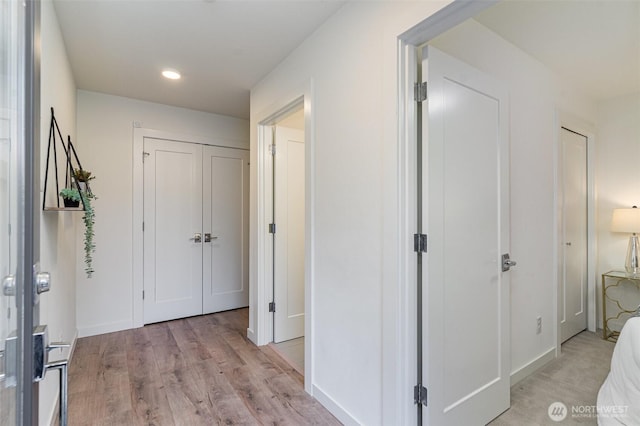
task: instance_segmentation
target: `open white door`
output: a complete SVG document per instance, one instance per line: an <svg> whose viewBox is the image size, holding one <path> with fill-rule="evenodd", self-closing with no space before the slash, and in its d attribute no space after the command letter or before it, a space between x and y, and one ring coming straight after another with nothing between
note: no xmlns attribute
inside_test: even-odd
<svg viewBox="0 0 640 426"><path fill-rule="evenodd" d="M561 342L565 341L587 328L587 223L587 137L562 127L561 132L561 160L560 164L562 215L562 252L560 302Z"/></svg>
<svg viewBox="0 0 640 426"><path fill-rule="evenodd" d="M422 220L428 236L428 248L423 269L423 381L428 391L428 405L422 408L427 424L434 426L459 425L484 425L510 407L510 320L509 273L502 270L502 255L509 253L509 203L508 98L505 88L487 75L429 46L423 53L423 80L428 82L428 99L423 103Z"/></svg>
<svg viewBox="0 0 640 426"><path fill-rule="evenodd" d="M304 336L304 314L305 236L305 157L304 132L300 130L276 126L275 179L274 186L275 220L276 226L274 260L274 300L275 304L274 325L274 342L280 342Z"/></svg>
<svg viewBox="0 0 640 426"><path fill-rule="evenodd" d="M201 145L149 138L144 138L145 159L144 164L144 323L150 323L202 314L202 149Z"/></svg>
<svg viewBox="0 0 640 426"><path fill-rule="evenodd" d="M249 209L249 153L245 150L206 146L203 149L203 190L204 198L203 221L203 256L204 260L203 281L203 308L205 314L249 306L248 265L248 253L249 240L248 231Z"/></svg>

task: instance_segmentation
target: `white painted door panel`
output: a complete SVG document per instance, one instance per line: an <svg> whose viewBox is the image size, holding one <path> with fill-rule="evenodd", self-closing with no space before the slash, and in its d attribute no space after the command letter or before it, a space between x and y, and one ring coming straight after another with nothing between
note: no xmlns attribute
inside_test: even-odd
<svg viewBox="0 0 640 426"><path fill-rule="evenodd" d="M249 300L248 277L248 266L249 174L249 153L244 150L205 146L203 157L203 189L204 199L203 222L203 233L211 233L211 241L203 243L204 272L203 277L203 305L205 314L248 306Z"/></svg>
<svg viewBox="0 0 640 426"><path fill-rule="evenodd" d="M502 85L483 73L430 47L425 49L423 73L428 84L428 99L423 105L423 211L423 219L429 238L428 252L423 270L424 341L423 352L423 379L429 392L429 401L423 412L430 425L484 425L510 406L510 378L509 273L501 271L501 254L509 252L508 129L508 96Z"/></svg>
<svg viewBox="0 0 640 426"><path fill-rule="evenodd" d="M563 254L560 298L561 316L561 341L563 342L587 328L586 304L587 300L587 137L562 128L561 133L561 168L560 172L562 181L562 245L561 249Z"/></svg>
<svg viewBox="0 0 640 426"><path fill-rule="evenodd" d="M202 233L202 147L198 145L150 138L144 138L144 151L149 154L145 157L144 172L144 322L149 323L202 314L202 243L196 242L193 238L196 233Z"/></svg>
<svg viewBox="0 0 640 426"><path fill-rule="evenodd" d="M276 225L275 244L275 259L274 263L275 273L274 298L276 309L274 323L274 339L276 343L304 336L304 305L305 237L304 233L305 225L305 160L304 131L278 126L276 130L275 181L275 221Z"/></svg>

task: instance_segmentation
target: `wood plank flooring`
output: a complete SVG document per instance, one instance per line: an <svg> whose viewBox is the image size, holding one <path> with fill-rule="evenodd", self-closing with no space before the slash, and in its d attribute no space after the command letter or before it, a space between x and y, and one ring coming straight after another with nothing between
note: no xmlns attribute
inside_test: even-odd
<svg viewBox="0 0 640 426"><path fill-rule="evenodd" d="M269 346L259 348L245 338L248 321L248 309L220 313L155 324L132 330L78 339L69 372L69 425L187 425L191 426L228 424L251 425L340 425L338 421L314 399L303 391L303 377L288 364ZM594 406L598 390L608 372L614 344L600 339L600 335L584 332L563 344L561 356L513 387L511 391L512 407L490 425L555 425L546 414L551 402L559 401L568 406ZM596 417L567 418L562 424L596 424Z"/></svg>
<svg viewBox="0 0 640 426"><path fill-rule="evenodd" d="M248 309L220 313L149 325L142 328L78 339L69 371L69 425L75 425L234 425L340 425L336 419L303 389L303 377L267 346L259 348L245 338L248 321Z"/></svg>

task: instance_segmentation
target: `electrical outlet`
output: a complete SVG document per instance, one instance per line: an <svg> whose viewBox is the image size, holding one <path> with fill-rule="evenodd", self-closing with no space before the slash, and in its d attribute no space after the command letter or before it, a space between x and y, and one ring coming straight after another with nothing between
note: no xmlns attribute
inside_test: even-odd
<svg viewBox="0 0 640 426"><path fill-rule="evenodd" d="M536 334L541 334L542 330L542 319L541 317L537 317L537 327Z"/></svg>

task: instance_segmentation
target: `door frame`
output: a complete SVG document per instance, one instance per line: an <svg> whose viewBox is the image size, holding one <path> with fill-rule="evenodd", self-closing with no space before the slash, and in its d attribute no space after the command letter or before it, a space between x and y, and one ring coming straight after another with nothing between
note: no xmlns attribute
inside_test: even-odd
<svg viewBox="0 0 640 426"><path fill-rule="evenodd" d="M144 307L143 295L144 285L144 236L143 232L144 210L144 171L143 167L144 145L144 138L151 138L186 143L248 150L246 142L218 138L214 138L192 135L187 135L145 128L141 127L139 122L133 122L133 155L132 202L133 206L132 221L132 322L132 328L144 327L144 317L143 313Z"/></svg>
<svg viewBox="0 0 640 426"><path fill-rule="evenodd" d="M17 206L17 224L15 232L17 241L16 266L17 340L16 369L17 379L16 402L16 424L34 424L39 422L39 383L33 381L34 359L35 355L32 341L33 327L40 324L40 313L39 296L32 291L34 271L38 271L40 254L40 78L41 4L39 0L25 2L24 7L18 6L16 25L18 42L17 67L18 92L17 96L18 120L17 124L16 153L17 181L16 190L18 195Z"/></svg>
<svg viewBox="0 0 640 426"><path fill-rule="evenodd" d="M383 398L393 401L396 411L394 421L400 424L417 424L418 419L413 390L417 382L417 333L418 333L416 300L417 296L417 256L413 249L413 234L417 233L417 206L418 176L417 155L418 120L416 103L413 98L414 83L418 82L419 52L421 46L443 33L497 3L499 0L489 0L485 2L470 2L462 0L455 0L448 5L398 36L397 41L397 83L398 97L397 101L398 117L397 125L398 139L397 155L398 159L398 220L397 224L398 264L398 284L397 297L388 299L397 301L395 309L390 309L384 320L386 324L385 329L398 330L396 339L397 348L392 356L396 361L393 367L394 383L383 387Z"/></svg>
<svg viewBox="0 0 640 426"><path fill-rule="evenodd" d="M268 309L268 305L273 299L273 257L271 236L268 232L268 225L271 221L272 207L272 161L268 160L270 156L268 150L272 140L272 125L281 118L302 105L304 110L305 168L305 275L304 283L305 299L304 387L307 393L313 395L313 332L314 318L313 314L314 242L314 208L315 204L314 177L315 172L314 163L315 142L313 128L313 81L309 80L297 89L291 91L290 95L276 101L255 115L257 126L257 141L255 158L257 163L250 172L257 177L250 180L258 185L250 189L253 194L250 200L256 200L256 205L251 207L251 216L256 215L249 221L256 224L256 229L251 229L250 258L250 315L255 315L256 330L251 329L252 320L247 331L248 338L260 347L273 341L273 315Z"/></svg>
<svg viewBox="0 0 640 426"><path fill-rule="evenodd" d="M557 130L554 143L554 247L554 272L556 292L555 309L556 356L560 356L561 348L561 307L559 302L561 298L562 268L563 255L562 246L562 202L560 198L562 181L560 172L562 157L562 148L561 133L563 127L579 133L587 138L587 270L587 329L592 332L596 332L597 320L597 308L596 275L597 237L595 221L596 192L595 187L595 126L569 113L556 109L555 114L555 126Z"/></svg>

